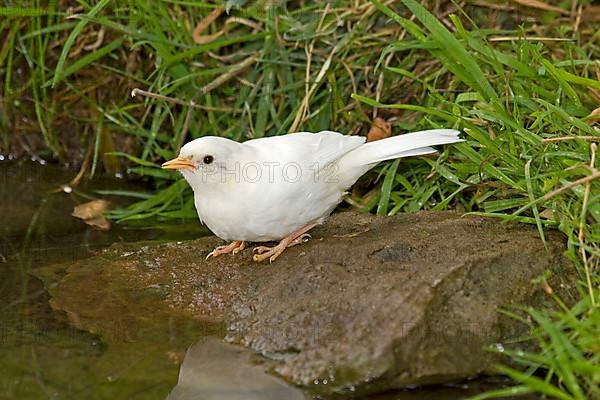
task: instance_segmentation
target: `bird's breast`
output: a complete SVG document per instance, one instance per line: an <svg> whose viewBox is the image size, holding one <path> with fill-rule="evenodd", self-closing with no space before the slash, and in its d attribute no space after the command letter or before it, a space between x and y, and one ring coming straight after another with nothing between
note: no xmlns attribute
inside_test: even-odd
<svg viewBox="0 0 600 400"><path fill-rule="evenodd" d="M322 184L312 181L293 184L284 182L267 182L239 182L234 185L228 185L227 190L202 190L195 194L195 205L200 219L214 234L227 241L240 240L255 242L277 241L308 224L322 219L332 211L342 198L343 190L332 185Z"/></svg>

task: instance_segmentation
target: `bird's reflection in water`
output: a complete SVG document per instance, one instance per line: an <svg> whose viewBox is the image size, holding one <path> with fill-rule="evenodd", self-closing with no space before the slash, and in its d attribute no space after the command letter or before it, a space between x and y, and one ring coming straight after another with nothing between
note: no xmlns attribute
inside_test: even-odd
<svg viewBox="0 0 600 400"><path fill-rule="evenodd" d="M167 400L282 400L301 400L305 398L301 391L273 376L268 374L259 366L252 364L250 352L246 349L231 345L216 337L205 337L197 343L189 348L181 367L178 382L170 394Z"/></svg>

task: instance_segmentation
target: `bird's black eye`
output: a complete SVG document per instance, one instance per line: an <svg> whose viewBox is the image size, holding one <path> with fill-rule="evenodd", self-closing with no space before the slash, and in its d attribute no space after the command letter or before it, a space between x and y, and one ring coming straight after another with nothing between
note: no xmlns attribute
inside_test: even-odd
<svg viewBox="0 0 600 400"><path fill-rule="evenodd" d="M214 157L210 155L206 155L203 160L204 164L210 164L214 161Z"/></svg>

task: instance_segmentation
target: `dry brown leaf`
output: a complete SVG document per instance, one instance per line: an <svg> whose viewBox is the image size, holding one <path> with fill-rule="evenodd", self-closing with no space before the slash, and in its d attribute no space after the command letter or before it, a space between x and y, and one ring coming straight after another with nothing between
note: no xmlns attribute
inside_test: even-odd
<svg viewBox="0 0 600 400"><path fill-rule="evenodd" d="M193 34L193 39L195 43L200 44L204 44L209 42L217 38L223 34L223 30L214 34L210 35L203 36L202 32L207 29L209 25L213 22L225 11L225 7L217 7L215 9L196 25Z"/></svg>
<svg viewBox="0 0 600 400"><path fill-rule="evenodd" d="M492 140L496 140L497 137L494 131L490 125L487 125L487 128L489 136Z"/></svg>
<svg viewBox="0 0 600 400"><path fill-rule="evenodd" d="M553 290L551 286L550 286L546 280L545 278L541 283L541 285L544 290L548 295L552 295L553 294Z"/></svg>
<svg viewBox="0 0 600 400"><path fill-rule="evenodd" d="M545 209L539 213L539 216L545 219L551 220L555 220L555 216L554 212L551 208L547 208Z"/></svg>
<svg viewBox="0 0 600 400"><path fill-rule="evenodd" d="M96 41L94 43L84 46L83 49L87 51L93 51L98 49L103 43L105 35L105 28L103 27L102 26L98 32Z"/></svg>
<svg viewBox="0 0 600 400"><path fill-rule="evenodd" d="M185 353L180 351L167 351L166 354L167 358L174 364L177 365L181 365L184 359L185 355Z"/></svg>
<svg viewBox="0 0 600 400"><path fill-rule="evenodd" d="M600 121L600 107L599 107L595 109L585 118L586 122L590 125L592 125Z"/></svg>
<svg viewBox="0 0 600 400"><path fill-rule="evenodd" d="M204 44L209 43L217 39L221 36L227 31L223 30L222 30L214 34L201 36L195 37L194 40L197 44Z"/></svg>
<svg viewBox="0 0 600 400"><path fill-rule="evenodd" d="M533 8L565 14L570 14L570 11L551 5L545 3L545 2L537 0L512 0L515 2L522 5Z"/></svg>
<svg viewBox="0 0 600 400"><path fill-rule="evenodd" d="M107 210L110 204L107 200L95 200L75 206L73 211L72 216L83 220L87 224L102 230L108 230L110 227L110 222L104 217L103 212Z"/></svg>
<svg viewBox="0 0 600 400"><path fill-rule="evenodd" d="M367 142L370 142L387 138L391 136L391 124L383 119L378 117L376 117L373 122L371 127L367 135Z"/></svg>

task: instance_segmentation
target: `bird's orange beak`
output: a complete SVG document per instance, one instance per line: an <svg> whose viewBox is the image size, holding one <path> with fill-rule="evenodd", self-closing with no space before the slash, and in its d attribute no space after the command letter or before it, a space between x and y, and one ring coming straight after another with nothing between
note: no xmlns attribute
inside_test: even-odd
<svg viewBox="0 0 600 400"><path fill-rule="evenodd" d="M188 169L195 172L196 168L196 167L192 161L188 159L180 157L176 157L178 158L173 159L162 164L162 168L165 169L177 169L175 170Z"/></svg>

